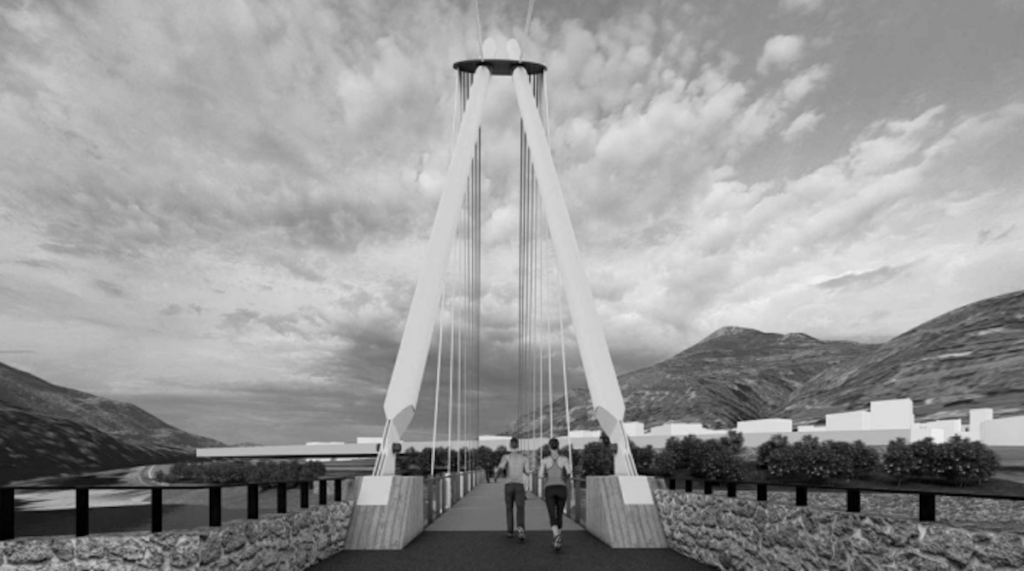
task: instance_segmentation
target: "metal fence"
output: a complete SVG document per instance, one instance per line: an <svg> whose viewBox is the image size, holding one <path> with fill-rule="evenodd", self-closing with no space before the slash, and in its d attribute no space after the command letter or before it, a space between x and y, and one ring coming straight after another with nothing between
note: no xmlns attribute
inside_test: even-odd
<svg viewBox="0 0 1024 571"><path fill-rule="evenodd" d="M755 487L758 501L768 501L769 486L777 488L795 489L795 506L808 506L808 491L812 489L845 491L847 512L857 513L861 512L861 494L864 492L886 494L917 495L919 504L918 519L923 522L932 522L936 520L936 496L1019 501L1024 501L1024 497L1020 496L990 495L951 491L944 492L906 490L895 490L888 488L851 487L820 484L797 484L777 482L749 481L725 482L716 482L704 480L695 480L700 482L704 494L713 494L715 486L725 486L727 497L735 497L738 486ZM684 479L684 491L688 493L693 492L695 479ZM677 490L677 479L669 476L666 480L668 489Z"/></svg>
<svg viewBox="0 0 1024 571"><path fill-rule="evenodd" d="M209 493L208 500L209 526L218 527L222 524L222 489L227 488L247 487L247 519L259 519L259 488L277 488L277 513L287 513L287 489L298 486L300 493L300 508L305 509L309 507L310 489L318 486L318 503L325 506L328 502L329 487L333 482L333 501L338 502L343 498L342 483L352 477L293 482L274 482L239 484L204 484L200 485L155 487L149 486L84 486L80 487L56 486L0 487L0 540L13 539L16 535L15 501L16 491L75 490L75 536L89 536L89 494L91 490L150 490L151 532L163 532L163 496L165 490L186 490L207 489Z"/></svg>

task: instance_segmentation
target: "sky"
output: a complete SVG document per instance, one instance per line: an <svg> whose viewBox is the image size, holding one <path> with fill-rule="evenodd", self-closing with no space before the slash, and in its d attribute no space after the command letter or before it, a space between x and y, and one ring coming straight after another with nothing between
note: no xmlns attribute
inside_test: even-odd
<svg viewBox="0 0 1024 571"><path fill-rule="evenodd" d="M446 175L453 136L454 61L480 57L480 37L495 38L501 58L508 38L521 41L525 59L546 64L552 152L614 364L621 375L677 354L723 325L867 342L881 342L958 306L1022 288L1024 273L1024 4L1017 2L783 0L779 2L537 1L525 35L528 1L468 1L144 2L0 0L0 361L64 386L139 405L175 426L227 442L291 443L353 440L381 434L385 393ZM481 432L498 432L516 416L519 127L511 81L495 77L484 114L481 336ZM434 356L430 357L410 438L430 438L434 402ZM567 338L569 387L586 386L570 327Z"/></svg>

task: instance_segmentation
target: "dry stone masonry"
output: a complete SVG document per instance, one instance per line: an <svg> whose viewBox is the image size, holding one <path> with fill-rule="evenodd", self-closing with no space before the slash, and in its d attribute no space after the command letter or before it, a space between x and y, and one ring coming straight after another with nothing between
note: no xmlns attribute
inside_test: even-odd
<svg viewBox="0 0 1024 571"><path fill-rule="evenodd" d="M660 516L670 547L681 554L724 570L936 570L1006 571L1024 569L1024 535L1014 532L972 531L940 523L922 523L912 520L781 505L753 500L661 490L655 490Z"/></svg>
<svg viewBox="0 0 1024 571"><path fill-rule="evenodd" d="M0 571L115 569L119 571L199 571L204 570L235 571L255 571L267 569L286 571L301 571L341 551L345 545L353 503L346 501L290 514L270 516L259 520L230 521L220 528L205 528L149 534L145 533L75 537L26 538L0 542Z"/></svg>

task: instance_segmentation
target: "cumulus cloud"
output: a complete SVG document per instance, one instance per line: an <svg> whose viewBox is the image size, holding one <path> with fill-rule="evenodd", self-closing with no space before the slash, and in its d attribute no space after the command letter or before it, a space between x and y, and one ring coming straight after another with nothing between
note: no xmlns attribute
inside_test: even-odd
<svg viewBox="0 0 1024 571"><path fill-rule="evenodd" d="M763 51L757 63L757 73L765 74L774 69L788 69L801 60L803 56L805 41L801 36L791 35L778 35L771 38L765 43Z"/></svg>
<svg viewBox="0 0 1024 571"><path fill-rule="evenodd" d="M0 8L0 233L6 254L0 254L0 346L34 351L9 358L53 382L143 404L168 420L229 441L303 441L379 434L383 399L449 162L454 79L450 63L476 54L476 17L464 4L383 2L372 3L228 4L207 7L101 4L58 10L46 3ZM1018 286L1022 278L1014 214L1024 209L1018 153L1024 103L982 80L945 81L999 64L1005 86L1019 80L1012 34L991 26L982 49L957 37L944 38L960 59L948 62L894 43L892 59L915 74L890 73L868 43L905 26L907 15L887 10L886 26L844 13L825 31L810 18L794 18L763 45L751 45L741 22L776 22L778 6L753 2L736 13L708 4L551 3L536 13L525 53L548 66L550 133L556 166L616 367L621 372L653 364L726 324L861 339L889 336L976 296ZM518 351L519 126L508 78L493 78L483 133L484 178L482 400L489 431L509 423L516 399ZM483 31L499 41L520 36L521 5L483 6ZM569 321L566 325L570 388L585 386ZM432 407L435 357L429 357L419 410ZM782 2L788 12L812 12L821 2ZM923 14L931 29L946 29L937 10ZM115 345L141 358L127 363L108 348ZM423 413L412 427L422 437L431 427Z"/></svg>
<svg viewBox="0 0 1024 571"><path fill-rule="evenodd" d="M815 11L823 5L824 0L780 0L780 7L786 11L809 12Z"/></svg>
<svg viewBox="0 0 1024 571"><path fill-rule="evenodd" d="M814 130L823 117L823 115L815 111L808 111L797 116L781 134L782 138L788 142L792 141Z"/></svg>

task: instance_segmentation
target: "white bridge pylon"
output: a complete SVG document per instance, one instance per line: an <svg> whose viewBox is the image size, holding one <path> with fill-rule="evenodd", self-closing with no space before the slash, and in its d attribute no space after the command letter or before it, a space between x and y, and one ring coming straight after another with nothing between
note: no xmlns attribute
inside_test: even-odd
<svg viewBox="0 0 1024 571"><path fill-rule="evenodd" d="M500 61L507 65L509 60L484 60L475 70L464 114L458 129L446 180L432 229L424 265L417 283L384 404L386 422L374 472L378 476L394 474L392 444L400 441L413 418L419 398L434 328L438 320L445 273L455 240L487 94L492 74L488 61ZM541 199L542 206L571 318L575 326L577 341L594 412L603 430L616 445L615 474L625 476L638 475L623 425L625 406L565 202L536 98L533 94L526 67L516 64L511 75ZM509 40L508 57L520 60L518 43Z"/></svg>

